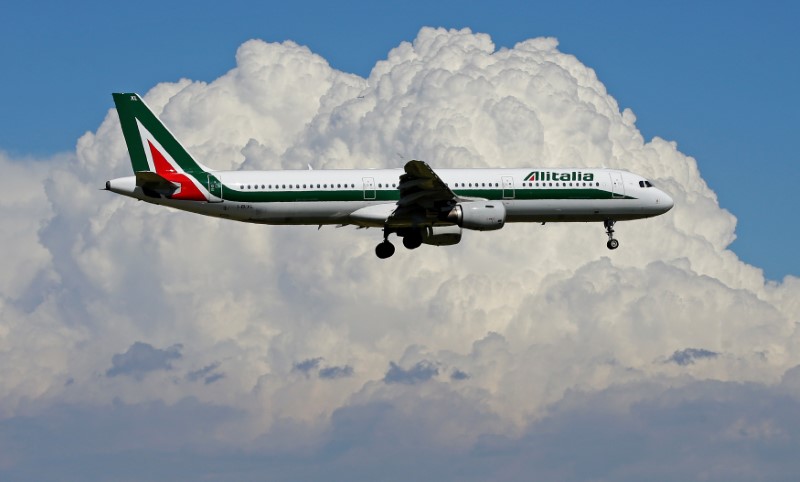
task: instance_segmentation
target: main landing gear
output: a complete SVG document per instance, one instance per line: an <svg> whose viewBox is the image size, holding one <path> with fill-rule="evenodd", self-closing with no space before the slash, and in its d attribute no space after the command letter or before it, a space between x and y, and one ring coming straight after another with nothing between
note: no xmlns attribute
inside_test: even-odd
<svg viewBox="0 0 800 482"><path fill-rule="evenodd" d="M606 229L606 234L608 235L609 239L607 243L607 248L610 250L616 250L619 246L619 241L613 238L614 231L613 227L615 223L615 220L605 220L604 225Z"/></svg>
<svg viewBox="0 0 800 482"><path fill-rule="evenodd" d="M381 259L385 259L390 257L395 253L395 248L393 244L386 239L375 247L375 252L377 257Z"/></svg>
<svg viewBox="0 0 800 482"><path fill-rule="evenodd" d="M393 244L388 241L388 236L393 232L395 232L402 237L402 243L407 249L412 250L420 247L423 241L422 230L413 228L394 229L384 228L384 241L377 245L375 249L376 256L381 259L385 259L391 257L395 252L395 248Z"/></svg>
<svg viewBox="0 0 800 482"><path fill-rule="evenodd" d="M384 239L381 243L376 246L375 251L376 256L381 259L386 259L392 256L395 252L395 248L393 244L388 241L388 237L393 231L385 227L384 230Z"/></svg>

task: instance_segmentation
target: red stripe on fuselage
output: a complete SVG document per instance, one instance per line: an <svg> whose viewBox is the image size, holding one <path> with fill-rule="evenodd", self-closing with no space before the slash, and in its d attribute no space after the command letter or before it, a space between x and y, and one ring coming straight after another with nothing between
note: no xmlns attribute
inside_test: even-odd
<svg viewBox="0 0 800 482"><path fill-rule="evenodd" d="M185 174L178 173L161 152L148 140L148 143L152 157L155 170L158 174L172 182L178 183L182 187L169 197L173 199L201 201L205 201L208 199Z"/></svg>

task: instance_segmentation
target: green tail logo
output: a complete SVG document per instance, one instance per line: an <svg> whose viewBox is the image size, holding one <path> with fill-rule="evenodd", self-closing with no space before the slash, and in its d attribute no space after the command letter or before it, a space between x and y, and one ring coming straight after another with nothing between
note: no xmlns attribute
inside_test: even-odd
<svg viewBox="0 0 800 482"><path fill-rule="evenodd" d="M146 174L153 178L153 173L174 185L176 190L167 197L175 199L203 201L210 200L211 196L206 186L209 176L205 167L196 162L174 136L152 112L137 93L113 93L113 97L118 113L134 172L144 179Z"/></svg>

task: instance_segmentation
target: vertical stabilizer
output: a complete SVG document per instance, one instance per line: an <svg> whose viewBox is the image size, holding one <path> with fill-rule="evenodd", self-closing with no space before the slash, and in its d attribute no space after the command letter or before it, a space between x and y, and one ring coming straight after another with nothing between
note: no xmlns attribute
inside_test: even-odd
<svg viewBox="0 0 800 482"><path fill-rule="evenodd" d="M215 196L210 193L208 186L210 179L214 179L207 168L196 162L175 137L153 113L137 93L113 93L113 98L117 109L132 165L139 186L153 193L160 193L172 199L206 201L216 201ZM173 185L172 193L168 193L151 187L152 180L157 178L164 180L159 186Z"/></svg>
<svg viewBox="0 0 800 482"><path fill-rule="evenodd" d="M153 113L137 93L113 93L113 97L119 116L123 133L128 149L134 172L147 171L162 173L162 171L184 172L195 175L204 173L208 170L196 161L178 141L175 137Z"/></svg>

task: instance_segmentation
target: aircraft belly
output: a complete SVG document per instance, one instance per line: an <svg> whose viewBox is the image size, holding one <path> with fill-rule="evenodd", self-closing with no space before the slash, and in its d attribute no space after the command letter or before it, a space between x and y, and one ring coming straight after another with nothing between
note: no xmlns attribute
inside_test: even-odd
<svg viewBox="0 0 800 482"><path fill-rule="evenodd" d="M268 224L292 224L296 225L321 224L346 224L350 213L371 204L367 201L327 201L323 202L262 203L255 204L256 211L249 221Z"/></svg>
<svg viewBox="0 0 800 482"><path fill-rule="evenodd" d="M655 214L646 211L641 201L636 199L622 199L592 200L568 199L566 200L517 200L506 202L507 222L580 222L601 221L606 219L625 220L644 218Z"/></svg>
<svg viewBox="0 0 800 482"><path fill-rule="evenodd" d="M146 201L204 215L254 223L281 225L356 224L364 226L382 226L383 222L378 220L354 218L350 215L364 208L374 209L380 204L387 204L367 201L351 201L248 203L226 201L219 203L144 198ZM643 200L634 199L582 200L576 198L565 200L504 200L507 215L506 222L585 222L602 221L607 219L620 220L641 219L658 215L661 211L651 211ZM414 224L425 224L426 219L416 223L406 222L398 227ZM408 220L398 219L398 222Z"/></svg>

